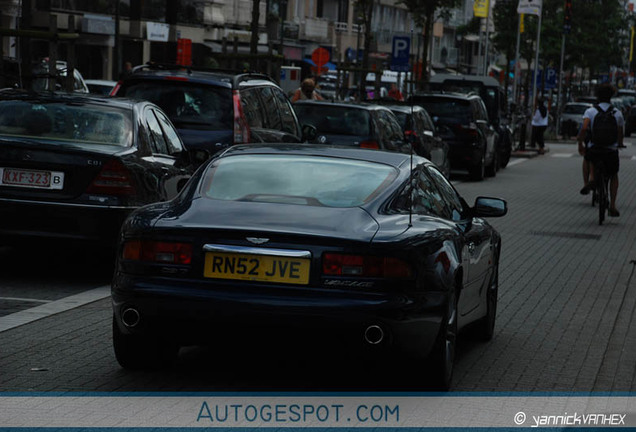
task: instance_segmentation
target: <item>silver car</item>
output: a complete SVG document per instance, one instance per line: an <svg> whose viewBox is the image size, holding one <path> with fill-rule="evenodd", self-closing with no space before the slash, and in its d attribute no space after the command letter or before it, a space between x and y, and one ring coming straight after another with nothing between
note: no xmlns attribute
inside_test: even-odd
<svg viewBox="0 0 636 432"><path fill-rule="evenodd" d="M564 137L569 137L576 136L582 125L583 121L583 115L588 108L593 106L593 104L585 102L568 102L565 106L560 118L560 122L559 133Z"/></svg>

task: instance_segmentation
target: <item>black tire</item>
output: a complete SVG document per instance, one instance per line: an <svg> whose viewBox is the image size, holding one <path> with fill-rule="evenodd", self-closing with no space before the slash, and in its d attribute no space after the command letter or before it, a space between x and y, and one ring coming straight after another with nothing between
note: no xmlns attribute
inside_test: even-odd
<svg viewBox="0 0 636 432"><path fill-rule="evenodd" d="M170 366L175 362L178 352L178 346L171 342L167 342L161 343L158 337L145 337L134 335L128 335L121 332L116 322L115 316L113 316L112 327L114 352L118 363L125 369L133 370L150 369Z"/></svg>
<svg viewBox="0 0 636 432"><path fill-rule="evenodd" d="M604 222L605 216L606 210L607 212L608 202L607 191L604 176L600 170L599 171L596 178L598 199L599 207L599 217L598 221L600 226Z"/></svg>
<svg viewBox="0 0 636 432"><path fill-rule="evenodd" d="M498 299L498 279L499 257L499 250L497 250L497 254L495 257L495 261L493 273L491 277L490 283L486 293L487 310L486 315L477 323L476 328L477 336L484 341L489 341L493 338L495 325Z"/></svg>
<svg viewBox="0 0 636 432"><path fill-rule="evenodd" d="M485 175L485 156L483 153L479 164L475 166L469 168L469 175L472 180L476 181L480 181L484 179Z"/></svg>
<svg viewBox="0 0 636 432"><path fill-rule="evenodd" d="M431 384L435 390L446 391L450 389L451 385L456 353L456 346L458 330L458 325L457 320L458 316L456 291L453 287L449 294L446 310L439 333L429 360L432 369Z"/></svg>
<svg viewBox="0 0 636 432"><path fill-rule="evenodd" d="M490 165L486 168L485 172L486 176L491 177L495 177L497 172L499 169L499 151L495 150L493 155L493 159Z"/></svg>

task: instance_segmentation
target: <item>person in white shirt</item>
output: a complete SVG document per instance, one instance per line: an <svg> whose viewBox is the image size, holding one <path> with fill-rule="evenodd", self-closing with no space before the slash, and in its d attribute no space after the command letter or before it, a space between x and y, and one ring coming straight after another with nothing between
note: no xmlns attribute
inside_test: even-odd
<svg viewBox="0 0 636 432"><path fill-rule="evenodd" d="M543 99L540 96L537 100L537 105L532 120L532 130L530 147L534 147L536 142L539 147L538 153L543 155L545 151L544 134L548 124L548 115L547 108L545 107Z"/></svg>

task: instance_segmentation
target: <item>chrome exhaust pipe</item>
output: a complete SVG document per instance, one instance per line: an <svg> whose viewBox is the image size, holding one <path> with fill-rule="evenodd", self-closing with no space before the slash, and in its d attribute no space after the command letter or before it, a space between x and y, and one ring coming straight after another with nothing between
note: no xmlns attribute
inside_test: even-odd
<svg viewBox="0 0 636 432"><path fill-rule="evenodd" d="M123 323L126 327L132 328L138 325L140 321L140 314L136 309L132 308L127 308L122 313L121 319Z"/></svg>
<svg viewBox="0 0 636 432"><path fill-rule="evenodd" d="M384 338L384 332L380 326L376 325L371 325L365 330L364 334L364 338L366 342L372 345L376 345L382 342Z"/></svg>

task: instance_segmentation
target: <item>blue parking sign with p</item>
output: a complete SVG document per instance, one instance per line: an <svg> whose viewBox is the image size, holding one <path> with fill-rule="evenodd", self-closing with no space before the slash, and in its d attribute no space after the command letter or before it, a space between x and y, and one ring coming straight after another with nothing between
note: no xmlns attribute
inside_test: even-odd
<svg viewBox="0 0 636 432"><path fill-rule="evenodd" d="M410 44L411 41L410 37L398 36L394 36L393 39L392 48L391 65L390 69L394 71L403 72L409 72Z"/></svg>

